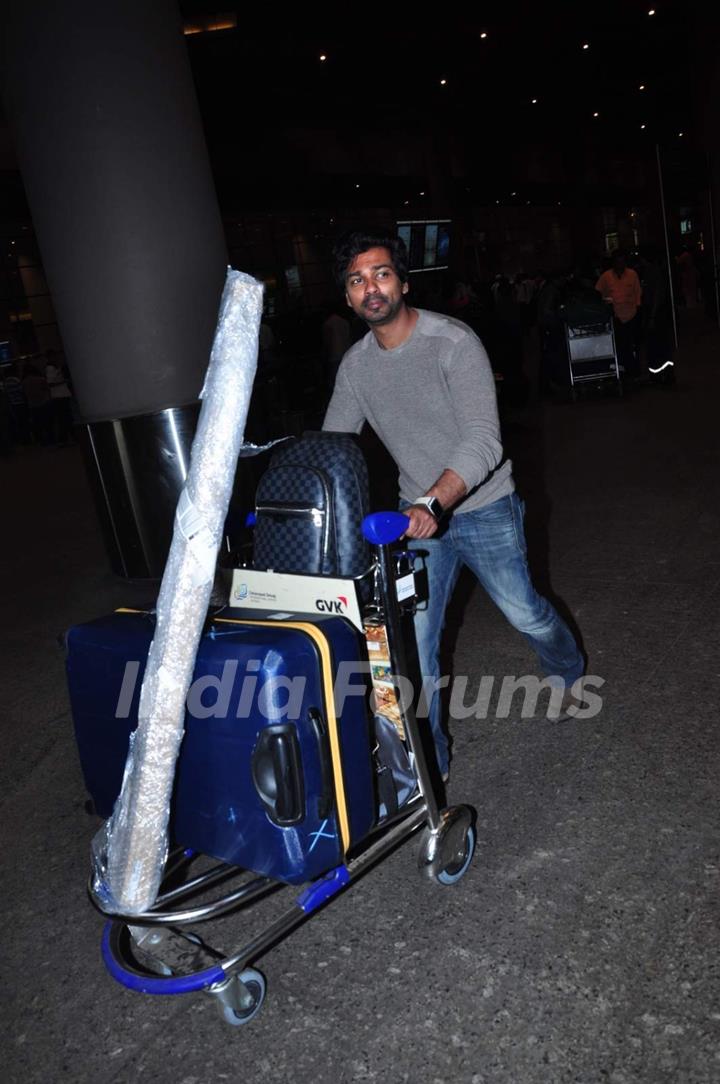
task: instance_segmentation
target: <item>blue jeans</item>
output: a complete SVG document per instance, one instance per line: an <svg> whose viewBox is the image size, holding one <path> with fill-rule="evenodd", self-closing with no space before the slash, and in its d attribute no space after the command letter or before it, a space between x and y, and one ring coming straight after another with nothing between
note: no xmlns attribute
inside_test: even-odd
<svg viewBox="0 0 720 1084"><path fill-rule="evenodd" d="M542 670L559 685L570 686L583 675L584 661L573 634L549 601L537 593L530 579L523 524L524 504L514 492L481 509L453 515L440 535L411 543L414 549L426 552L429 594L427 606L415 615L415 628L422 679L439 677L439 649L447 605L463 564L467 565L514 628L521 632L537 654ZM440 771L444 774L448 767L448 740L441 724L439 694L434 690L429 705L429 714Z"/></svg>

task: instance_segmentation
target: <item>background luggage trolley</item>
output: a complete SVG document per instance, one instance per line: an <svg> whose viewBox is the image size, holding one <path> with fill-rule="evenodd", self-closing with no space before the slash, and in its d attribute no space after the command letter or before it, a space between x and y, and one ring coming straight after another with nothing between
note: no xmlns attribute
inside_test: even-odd
<svg viewBox="0 0 720 1084"><path fill-rule="evenodd" d="M368 709L367 680L355 663L368 661L363 620L385 628L393 674L408 674L403 630L416 600L410 558L395 547L409 521L399 512L366 515L361 527L372 556L370 570L355 579L242 569L235 572L230 606L211 616L198 653L195 676L212 680L219 690L228 663L243 673L301 678L296 705L281 712L271 696L261 711L239 705L244 682L213 712L188 712L176 776L170 830L177 845L168 859L163 885L154 908L138 916L111 915L103 933L102 950L107 969L118 982L140 993L173 995L202 990L214 997L226 1022L243 1025L258 1012L265 996L265 977L251 965L273 945L412 834L420 832L419 865L423 874L442 885L454 884L466 873L475 847L473 812L468 806L440 808L412 704L399 704L400 726L375 729ZM79 752L87 787L101 816L109 816L120 788L130 733L136 722L139 687L122 712L114 711L129 659L146 657L153 631L152 615L124 611L68 632L68 677ZM207 944L192 927L257 903L283 886L305 886L273 921L235 951L223 952ZM342 666L363 686L336 701L333 684ZM102 894L91 877L88 891L95 906L103 912ZM358 589L369 575L373 584L372 601L362 604L369 593ZM312 521L331 539L314 502ZM297 544L297 498L289 506Z"/></svg>
<svg viewBox="0 0 720 1084"><path fill-rule="evenodd" d="M589 323L566 325L566 336L569 364L571 391L573 400L577 399L578 390L581 385L590 383L596 385L609 380L614 381L618 396L622 396L622 387L615 343L612 314L606 320Z"/></svg>

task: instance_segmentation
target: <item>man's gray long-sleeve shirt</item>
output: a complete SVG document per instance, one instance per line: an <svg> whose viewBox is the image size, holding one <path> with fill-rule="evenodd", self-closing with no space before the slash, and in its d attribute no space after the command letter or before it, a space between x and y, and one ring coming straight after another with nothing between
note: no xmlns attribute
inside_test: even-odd
<svg viewBox="0 0 720 1084"><path fill-rule="evenodd" d="M324 430L360 433L365 420L373 427L399 467L400 497L410 502L425 494L446 468L462 477L469 493L455 509L460 513L480 508L514 491L510 461L506 461L496 470L503 457L493 373L485 350L477 336L460 321L424 310L418 310L418 320L409 338L394 350L380 349L371 331L345 354L337 375L335 387L323 425Z"/></svg>

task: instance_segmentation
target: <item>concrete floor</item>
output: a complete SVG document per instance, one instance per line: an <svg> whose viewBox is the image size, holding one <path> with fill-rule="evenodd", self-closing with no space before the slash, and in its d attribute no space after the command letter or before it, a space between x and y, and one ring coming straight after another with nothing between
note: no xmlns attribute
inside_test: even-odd
<svg viewBox="0 0 720 1084"><path fill-rule="evenodd" d="M133 995L110 980L99 957L101 920L84 898L90 840L98 824L84 812L85 793L74 749L58 635L65 627L138 600L138 592L110 576L77 449L25 450L0 463L3 516L0 534L3 692L0 815L4 847L2 957L2 1079L9 1081L234 1081L531 1084L538 1082L714 1082L720 1079L720 847L718 829L720 642L720 426L720 336L701 321L686 330L675 390L644 389L620 401L604 396L574 405L544 402L507 415L507 437L527 505L531 555L538 579L560 599L581 631L592 673L605 678L603 711L590 721L561 724L489 717L455 722L450 798L476 806L480 844L469 874L453 889L421 882L411 841L258 963L268 979L268 999L258 1018L246 1028L227 1028L205 996L162 999ZM483 596L468 585L451 612L455 675L469 675L468 702L481 676L533 673L533 657ZM229 950L247 937L242 920L233 916L213 939Z"/></svg>

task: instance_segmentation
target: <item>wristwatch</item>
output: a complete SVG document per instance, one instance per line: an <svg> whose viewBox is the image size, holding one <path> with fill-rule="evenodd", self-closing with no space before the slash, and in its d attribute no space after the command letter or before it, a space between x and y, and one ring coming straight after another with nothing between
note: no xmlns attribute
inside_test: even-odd
<svg viewBox="0 0 720 1084"><path fill-rule="evenodd" d="M440 501L435 496L423 496L416 499L413 503L416 505L425 507L437 522L444 516L445 511Z"/></svg>

